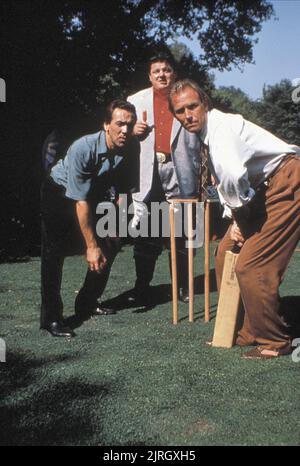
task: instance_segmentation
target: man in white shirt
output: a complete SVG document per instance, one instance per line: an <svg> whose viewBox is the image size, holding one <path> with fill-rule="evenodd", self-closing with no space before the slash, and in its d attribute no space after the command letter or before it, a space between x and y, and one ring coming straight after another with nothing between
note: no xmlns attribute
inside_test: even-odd
<svg viewBox="0 0 300 466"><path fill-rule="evenodd" d="M199 136L209 149L210 167L216 182L220 198L225 210L224 215L233 219L232 223L220 244L216 253L216 270L218 285L220 284L226 250L231 250L237 245L240 249L236 270L245 311L244 323L238 335L237 344L242 346L257 345L242 356L248 359L260 359L280 356L291 353L291 339L287 325L280 312L279 288L289 261L300 238L300 157L300 148L286 143L260 127L246 120L240 115L226 114L212 108L208 97L195 82L187 79L175 83L171 90L169 101L174 115L187 131Z"/></svg>
<svg viewBox="0 0 300 466"><path fill-rule="evenodd" d="M190 198L199 196L200 148L199 138L185 130L173 116L169 109L168 102L168 96L176 77L175 68L176 64L171 54L159 50L148 61L150 87L128 97L128 101L135 106L138 118L135 128L135 135L139 138L141 147L140 160L140 191L133 195L135 214L134 222L138 223L140 218L150 210L151 203L164 201L173 198ZM163 245L163 237L156 238L151 236L147 238L141 237L135 238L134 253L137 279L135 285L133 300L140 304L146 304L151 303L151 294L150 283L152 279L157 259L161 253ZM185 241L178 238L177 251L179 294L179 299L184 302L188 302L188 265L187 250L184 245Z"/></svg>

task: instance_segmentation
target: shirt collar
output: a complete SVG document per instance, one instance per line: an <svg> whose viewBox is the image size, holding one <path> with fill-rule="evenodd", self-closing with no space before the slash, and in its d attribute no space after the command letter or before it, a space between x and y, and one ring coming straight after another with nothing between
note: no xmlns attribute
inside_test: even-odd
<svg viewBox="0 0 300 466"><path fill-rule="evenodd" d="M199 138L201 139L204 144L208 146L208 121L210 113L210 111L207 112L207 117L205 125L203 126L201 130L198 134L199 134Z"/></svg>
<svg viewBox="0 0 300 466"><path fill-rule="evenodd" d="M97 141L97 154L102 155L107 154L108 152L108 148L106 142L106 134L104 130L99 131L99 135Z"/></svg>

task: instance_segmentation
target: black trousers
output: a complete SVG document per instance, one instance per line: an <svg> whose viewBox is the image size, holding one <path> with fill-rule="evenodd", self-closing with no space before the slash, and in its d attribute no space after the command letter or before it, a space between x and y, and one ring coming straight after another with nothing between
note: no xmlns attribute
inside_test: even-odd
<svg viewBox="0 0 300 466"><path fill-rule="evenodd" d="M134 254L136 273L136 279L135 288L141 292L148 287L153 277L157 260L163 249L164 245L170 250L170 239L162 237L162 219L160 216L159 225L159 237L151 237L151 231L150 227L151 223L151 215L149 215L148 222L148 237L137 237L134 242ZM177 238L176 245L178 284L179 288L188 288L188 250L185 244L187 239L183 233L183 238ZM146 203L149 212L151 212L151 202L161 202L166 201L166 197L158 172L157 164L156 162L153 177L153 183L149 199Z"/></svg>
<svg viewBox="0 0 300 466"><path fill-rule="evenodd" d="M63 265L66 252L67 240L79 227L75 207L75 202L65 197L65 192L64 188L56 184L51 178L47 178L42 187L41 194L42 243L41 256L41 316L40 320L41 328L47 327L50 322L61 320L63 316L63 304L60 293L61 288ZM114 259L121 246L121 242L119 238L110 238L97 238L98 244L108 259L106 268L99 273L87 271L84 283L76 298L75 305L75 311L78 312L88 314L95 308L97 300L104 291Z"/></svg>

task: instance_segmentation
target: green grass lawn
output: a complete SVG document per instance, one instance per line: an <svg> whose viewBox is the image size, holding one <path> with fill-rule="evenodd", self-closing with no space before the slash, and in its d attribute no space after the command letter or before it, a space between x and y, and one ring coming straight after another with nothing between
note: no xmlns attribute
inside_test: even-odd
<svg viewBox="0 0 300 466"><path fill-rule="evenodd" d="M203 293L196 294L196 321L192 324L187 321L188 305L180 305L180 322L176 327L171 324L172 305L165 293L169 284L168 258L166 251L159 260L153 285L156 293L163 298L157 306L147 311L140 309L121 310L114 316L103 316L91 319L75 330L77 336L71 340L55 339L46 332L39 330L39 257L26 262L0 264L0 337L4 338L7 346L7 363L0 363L0 445L156 445L160 446L197 445L300 445L300 363L293 362L291 356L265 361L248 361L240 359L241 349L237 347L227 350L207 347L204 342L212 337L216 307L216 292L211 293L212 321L205 325L203 318ZM115 262L105 296L111 298L133 287L134 281L134 266L131 248L126 246ZM83 257L67 257L64 268L63 291L66 317L72 315L75 295L84 277L86 266ZM294 254L282 290L282 296L299 296L300 252ZM196 275L201 274L203 259L198 253ZM298 307L300 297L291 301Z"/></svg>

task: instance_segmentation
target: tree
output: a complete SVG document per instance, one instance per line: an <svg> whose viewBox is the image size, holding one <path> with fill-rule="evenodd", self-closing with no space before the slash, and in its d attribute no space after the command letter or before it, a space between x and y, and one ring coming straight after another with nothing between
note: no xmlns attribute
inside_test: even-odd
<svg viewBox="0 0 300 466"><path fill-rule="evenodd" d="M212 95L214 102L215 106L222 111L233 113L239 113L243 115L243 117L255 123L259 123L260 121L259 102L255 101L248 97L248 95L238 88L232 87L234 86L226 87L223 86L219 88L212 91Z"/></svg>
<svg viewBox="0 0 300 466"><path fill-rule="evenodd" d="M252 44L258 41L252 37L260 31L262 23L274 14L273 6L268 1L260 0L190 0L180 1L172 0L150 1L146 0L137 2L133 0L133 4L138 3L137 11L140 10L140 14L144 15L145 27L152 33L152 37L157 37L161 40L173 39L180 35L189 38L197 38L203 52L198 59L209 68L230 69L230 66L252 61Z"/></svg>
<svg viewBox="0 0 300 466"><path fill-rule="evenodd" d="M95 111L96 105L121 94L125 95L146 84L143 66L147 53L158 43L175 43L180 35L188 37L197 37L203 52L197 61L204 72L214 67L222 69L252 60L252 44L257 40L252 37L261 29L261 24L273 14L273 6L267 0L180 0L124 0L88 0L76 0L53 3L49 0L3 0L0 22L4 40L4 69L15 95L21 94L25 109L32 108L32 119L36 121L40 111L51 121L64 106L79 107L86 113ZM190 54L186 61L195 61Z"/></svg>
<svg viewBox="0 0 300 466"><path fill-rule="evenodd" d="M300 103L294 102L292 98L293 87L291 81L287 80L283 80L279 83L271 86L265 86L263 90L263 97L259 106L259 118L261 125L279 137L291 144L300 145Z"/></svg>
<svg viewBox="0 0 300 466"><path fill-rule="evenodd" d="M279 83L271 86L265 86L263 89L263 97L259 100L254 100L249 97L240 89L232 87L222 87L212 90L212 95L215 106L222 111L234 113L240 113L245 118L261 126L291 144L300 145L300 103L293 100L292 95L294 88L289 80L283 80Z"/></svg>
<svg viewBox="0 0 300 466"><path fill-rule="evenodd" d="M228 68L232 65L252 60L253 35L259 31L263 22L273 14L273 8L267 0L214 0L151 0L65 0L57 3L47 0L3 0L0 6L1 58L1 77L7 81L7 102L0 107L3 122L2 131L1 158L3 178L1 201L5 211L0 222L3 226L2 231L7 231L6 224L16 217L24 227L24 244L38 243L38 197L41 174L41 150L42 142L55 125L67 122L76 131L78 136L84 132L97 130L99 125L99 114L103 104L114 97L125 96L149 84L144 66L147 54L159 43L175 43L180 35L191 37L197 36L204 53L196 61L191 54L184 54L180 61L186 72L209 87L212 83L207 73L211 67Z"/></svg>

